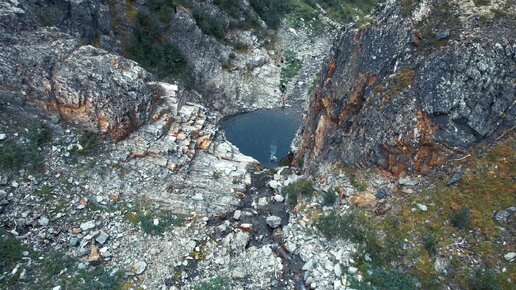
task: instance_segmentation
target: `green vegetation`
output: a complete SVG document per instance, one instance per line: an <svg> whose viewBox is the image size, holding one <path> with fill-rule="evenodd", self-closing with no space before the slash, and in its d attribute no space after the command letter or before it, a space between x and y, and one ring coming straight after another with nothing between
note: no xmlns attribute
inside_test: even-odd
<svg viewBox="0 0 516 290"><path fill-rule="evenodd" d="M35 171L41 171L44 167L44 157L42 147L52 141L52 134L49 128L42 126L34 126L29 129L27 135L28 143L20 144L10 140L7 140L0 144L0 171L11 170L15 170L24 167L27 167ZM26 166L22 165L27 164Z"/></svg>
<svg viewBox="0 0 516 290"><path fill-rule="evenodd" d="M0 271L2 273L8 269L12 268L16 263L20 261L22 257L22 253L25 249L14 237L3 228L0 228Z"/></svg>
<svg viewBox="0 0 516 290"><path fill-rule="evenodd" d="M206 34L214 37L220 40L224 40L225 35L224 26L220 19L208 13L201 7L193 7L192 12L193 16L196 21L199 28Z"/></svg>
<svg viewBox="0 0 516 290"><path fill-rule="evenodd" d="M303 179L302 179L290 184L283 189L283 194L287 196L287 198L290 208L294 208L297 204L299 196L300 195L307 197L312 195L314 191L313 185L311 180Z"/></svg>
<svg viewBox="0 0 516 290"><path fill-rule="evenodd" d="M133 32L133 41L126 48L127 55L131 58L137 61L145 68L162 78L170 76L180 76L185 71L187 62L183 55L177 46L166 42L162 36L163 30L160 24L152 19L148 14L138 11L134 25Z"/></svg>
<svg viewBox="0 0 516 290"><path fill-rule="evenodd" d="M349 177L350 183L353 187L359 191L364 191L367 189L367 185L362 181L357 179L356 175L352 173L348 175L350 176Z"/></svg>
<svg viewBox="0 0 516 290"><path fill-rule="evenodd" d="M205 282L202 282L194 287L194 290L228 290L230 289L229 285L229 281L227 278L221 277L216 277L212 279Z"/></svg>
<svg viewBox="0 0 516 290"><path fill-rule="evenodd" d="M365 282L371 283L371 287L362 289L416 289L410 285L416 282L421 284L421 289L442 289L452 284L456 289L512 289L511 281L516 281L516 266L512 263L504 260L503 255L511 250L510 239L493 218L493 212L513 206L516 187L512 179L516 172L514 149L516 145L515 141L507 141L494 147L474 151L467 159L451 162L450 166L462 168L465 175L455 186L447 186L443 177L430 181L434 188L425 188L421 194L407 194L400 192L394 197L390 197L390 210L383 215L362 211L355 211L341 215L334 213L314 219L316 226L326 237L333 239L348 239L360 246L356 261ZM416 203L428 205L428 211L413 210ZM438 271L434 266L438 261L444 270ZM482 267L472 264L472 260L478 261ZM466 254L461 244L468 244ZM501 272L496 269L506 268L507 272ZM371 259L365 259L365 252Z"/></svg>
<svg viewBox="0 0 516 290"><path fill-rule="evenodd" d="M214 0L213 3L218 6L222 8L222 10L226 11L231 17L237 18L240 16L241 10L241 4L242 6L241 0Z"/></svg>
<svg viewBox="0 0 516 290"><path fill-rule="evenodd" d="M172 15L173 12L176 4L175 5L174 1L168 0L147 0L147 3L150 9L155 13L157 13L162 23L167 24L170 22Z"/></svg>
<svg viewBox="0 0 516 290"><path fill-rule="evenodd" d="M219 171L214 171L212 175L213 179L216 180L220 179L220 178L222 175L223 174Z"/></svg>
<svg viewBox="0 0 516 290"><path fill-rule="evenodd" d="M280 87L286 87L286 86L299 72L302 66L302 62L297 57L295 53L295 52L289 50L284 53L285 61L285 66L282 67L280 78Z"/></svg>
<svg viewBox="0 0 516 290"><path fill-rule="evenodd" d="M368 14L373 7L380 1L376 0L348 0L344 1L340 0L304 0L306 3L315 8L317 3L324 9L327 11L329 17L333 20L342 23L347 23L353 21L356 16L360 18Z"/></svg>
<svg viewBox="0 0 516 290"><path fill-rule="evenodd" d="M492 1L488 0L473 0L474 4L477 6L485 6L490 5L490 2Z"/></svg>
<svg viewBox="0 0 516 290"><path fill-rule="evenodd" d="M475 272L468 280L468 283L472 290L503 290L498 281L498 276L494 271L480 267Z"/></svg>
<svg viewBox="0 0 516 290"><path fill-rule="evenodd" d="M125 214L125 218L133 225L137 225L145 232L152 235L160 235L172 228L174 226L181 226L183 223L183 219L174 215L169 212L165 211L161 211L155 212L139 209L137 210L131 211ZM156 225L155 220L157 223Z"/></svg>
<svg viewBox="0 0 516 290"><path fill-rule="evenodd" d="M9 170L14 170L20 168L24 159L23 154L23 147L13 142L5 141L0 146L0 171Z"/></svg>
<svg viewBox="0 0 516 290"><path fill-rule="evenodd" d="M34 8L34 12L41 25L46 26L52 26L56 24L57 24L60 19L61 15L61 12L58 7L54 6L50 6L46 7L38 7Z"/></svg>
<svg viewBox="0 0 516 290"><path fill-rule="evenodd" d="M330 206L334 205L337 199L337 196L335 190L328 190L328 191L324 193L323 200L324 205L329 206Z"/></svg>
<svg viewBox="0 0 516 290"><path fill-rule="evenodd" d="M281 23L281 21L285 15L291 11L291 0L250 0L250 4L253 8L258 14L265 23L272 29L277 29Z"/></svg>
<svg viewBox="0 0 516 290"><path fill-rule="evenodd" d="M41 253L34 252L25 247L3 228L0 228L0 273L9 273L0 279L0 289L52 289L55 285L59 285L64 289L77 289L82 290L99 289L120 289L122 282L120 272L115 272L109 273L103 266L98 266L92 271L77 268L75 260L72 258L57 252ZM22 266L15 274L10 274L20 262ZM23 252L27 252L31 262L23 259ZM26 274L22 277L22 268Z"/></svg>
<svg viewBox="0 0 516 290"><path fill-rule="evenodd" d="M452 225L458 229L466 229L468 226L470 222L470 211L468 208L462 207L459 211L453 212L451 216L451 221Z"/></svg>

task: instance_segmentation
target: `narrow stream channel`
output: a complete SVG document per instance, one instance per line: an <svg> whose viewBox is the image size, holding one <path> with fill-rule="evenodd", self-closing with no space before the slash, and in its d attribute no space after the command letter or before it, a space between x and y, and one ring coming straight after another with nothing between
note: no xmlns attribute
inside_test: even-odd
<svg viewBox="0 0 516 290"><path fill-rule="evenodd" d="M243 154L253 157L266 167L277 167L281 158L286 156L289 152L291 143L302 120L302 112L293 108L288 108L282 109L279 108L275 109L262 109L247 113L231 116L222 121L221 126L225 133L227 139L241 150Z"/></svg>

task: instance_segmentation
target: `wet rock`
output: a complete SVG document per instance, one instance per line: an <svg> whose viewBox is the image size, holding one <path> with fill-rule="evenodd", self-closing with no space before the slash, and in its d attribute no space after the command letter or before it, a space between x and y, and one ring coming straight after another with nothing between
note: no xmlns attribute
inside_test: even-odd
<svg viewBox="0 0 516 290"><path fill-rule="evenodd" d="M268 226L274 229L280 226L282 222L281 218L277 216L270 216L266 218L266 222Z"/></svg>

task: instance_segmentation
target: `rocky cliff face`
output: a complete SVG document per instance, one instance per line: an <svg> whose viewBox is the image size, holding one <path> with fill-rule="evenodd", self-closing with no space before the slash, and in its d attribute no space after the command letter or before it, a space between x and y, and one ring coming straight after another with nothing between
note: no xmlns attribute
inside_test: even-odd
<svg viewBox="0 0 516 290"><path fill-rule="evenodd" d="M493 141L515 125L516 53L513 27L515 23L514 12L507 8L511 1L493 1L477 6L470 1L389 1L375 13L373 22L362 27L348 27L343 30L323 68L317 91L310 99L308 111L301 132L301 147L299 155L303 156L308 170L314 169L318 161L363 166L378 166L398 176L403 171L424 172L444 163L452 156L487 140Z"/></svg>
<svg viewBox="0 0 516 290"><path fill-rule="evenodd" d="M154 86L151 82L151 75L136 63L119 56L88 45L82 45L81 41L53 28L43 28L39 26L34 15L29 8L28 4L15 1L8 1L1 6L0 37L1 43L0 62L0 87L3 91L10 92L25 102L35 104L63 121L79 124L93 131L97 131L118 141L140 126L148 119L155 101Z"/></svg>

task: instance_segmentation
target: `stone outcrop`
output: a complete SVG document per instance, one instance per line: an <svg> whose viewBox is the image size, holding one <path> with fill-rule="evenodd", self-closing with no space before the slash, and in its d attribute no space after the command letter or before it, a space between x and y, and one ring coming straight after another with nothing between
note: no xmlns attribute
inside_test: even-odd
<svg viewBox="0 0 516 290"><path fill-rule="evenodd" d="M374 13L372 23L363 27L351 26L343 30L323 68L316 93L310 97L308 110L301 132L299 156L304 156L306 170L314 170L321 159L331 164L340 163L362 167L377 166L397 175L403 172L426 172L438 165L444 164L452 155L463 152L484 141L493 141L515 125L516 48L512 28L515 23L514 13L507 10L506 14L494 16L488 21L478 14L503 8L508 2L500 1L482 8L472 7L470 1L426 1L408 6L407 1L402 5L394 1L388 1Z"/></svg>
<svg viewBox="0 0 516 290"><path fill-rule="evenodd" d="M26 5L14 1L8 2L1 7L2 20L0 22L0 89L18 96L25 102L35 104L64 121L81 125L89 130L96 131L115 140L120 140L147 121L155 102L155 87L152 82L151 75L135 62L88 45L83 46L80 41L54 28L41 28L35 21L35 17Z"/></svg>

